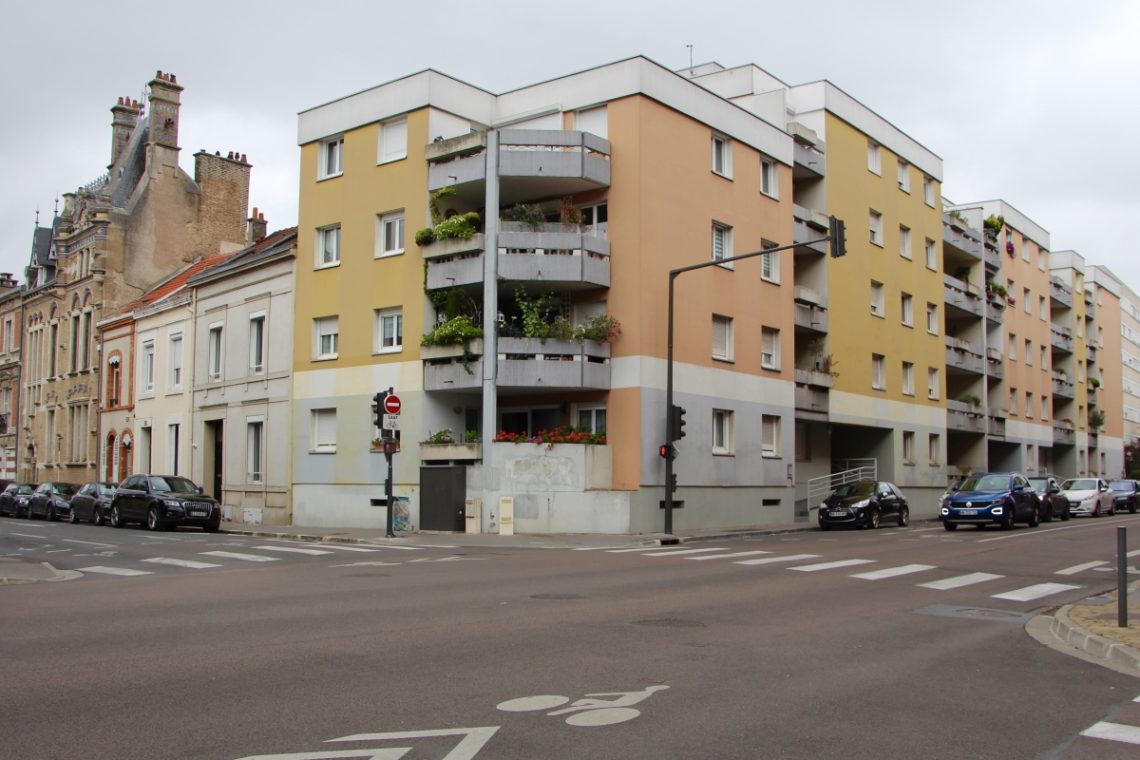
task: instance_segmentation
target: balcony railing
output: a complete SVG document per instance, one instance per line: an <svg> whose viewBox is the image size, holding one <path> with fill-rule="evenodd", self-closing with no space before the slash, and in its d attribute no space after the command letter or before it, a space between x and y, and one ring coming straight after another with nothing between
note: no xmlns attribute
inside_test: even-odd
<svg viewBox="0 0 1140 760"><path fill-rule="evenodd" d="M1097 359L1097 345L1091 342L1086 345L1086 359L1089 364L1096 363Z"/></svg>
<svg viewBox="0 0 1140 760"><path fill-rule="evenodd" d="M1090 407L1098 405L1099 401L1098 396L1099 396L1097 388L1090 385L1087 388L1087 402Z"/></svg>
<svg viewBox="0 0 1140 760"><path fill-rule="evenodd" d="M964 222L954 218L949 213L943 213L943 241L959 251L979 260L983 259L983 252L984 248L981 233L971 229Z"/></svg>
<svg viewBox="0 0 1140 760"><path fill-rule="evenodd" d="M1067 353L1072 353L1073 349L1073 338L1071 332L1068 328L1051 325L1051 347Z"/></svg>
<svg viewBox="0 0 1140 760"><path fill-rule="evenodd" d="M795 373L795 409L800 413L801 418L825 419L829 409L829 391L833 383L833 376L829 373L815 370L796 368Z"/></svg>
<svg viewBox="0 0 1140 760"><path fill-rule="evenodd" d="M1000 270L1002 262L1000 252L993 246L987 243L984 247L984 254L983 258L988 269L995 270Z"/></svg>
<svg viewBox="0 0 1140 760"><path fill-rule="evenodd" d="M985 362L982 354L976 352L968 341L958 338L947 336L945 340L946 346L946 367L983 375Z"/></svg>
<svg viewBox="0 0 1140 760"><path fill-rule="evenodd" d="M497 372L496 384L500 389L533 391L608 390L610 386L610 344L587 340L582 343L549 339L500 337L498 341ZM424 388L429 391L450 390L473 390L482 388L483 340L471 342L466 354L461 346L421 348L421 356L424 360Z"/></svg>
<svg viewBox="0 0 1140 760"><path fill-rule="evenodd" d="M982 317L984 313L983 300L979 294L971 291L969 285L961 280L950 275L944 273L944 300L947 306L952 306L959 310L978 317Z"/></svg>
<svg viewBox="0 0 1140 760"><path fill-rule="evenodd" d="M1050 295L1052 300L1063 306L1070 308L1073 306L1073 292L1071 287L1067 284L1057 279L1051 279L1050 284Z"/></svg>
<svg viewBox="0 0 1140 760"><path fill-rule="evenodd" d="M1006 433L1006 413L1004 409L990 409L987 419L987 433L991 436L1000 437L1004 437Z"/></svg>
<svg viewBox="0 0 1140 760"><path fill-rule="evenodd" d="M828 254L828 242L817 242L828 235L828 218L821 213L793 204L793 241L796 245L795 254Z"/></svg>
<svg viewBox="0 0 1140 760"><path fill-rule="evenodd" d="M1053 424L1053 444L1067 444L1071 445L1075 443L1075 429L1071 422L1066 423L1060 421Z"/></svg>
<svg viewBox="0 0 1140 760"><path fill-rule="evenodd" d="M981 434L986 431L985 418L980 408L964 402L955 400L947 400L947 428L951 431Z"/></svg>
<svg viewBox="0 0 1140 760"><path fill-rule="evenodd" d="M1070 399L1075 398L1075 392L1074 383L1068 380L1066 376L1054 373L1052 377L1052 391L1054 396Z"/></svg>
<svg viewBox="0 0 1140 760"><path fill-rule="evenodd" d="M797 287L794 304L794 322L797 327L823 334L828 333L828 314L826 306L821 298L806 288Z"/></svg>

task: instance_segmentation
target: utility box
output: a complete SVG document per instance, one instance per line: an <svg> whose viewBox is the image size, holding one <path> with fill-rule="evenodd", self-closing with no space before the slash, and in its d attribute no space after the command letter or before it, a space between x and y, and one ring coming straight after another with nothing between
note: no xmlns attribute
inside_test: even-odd
<svg viewBox="0 0 1140 760"><path fill-rule="evenodd" d="M481 527L481 499L477 498L467 498L464 503L465 523L465 533L470 534L479 534L482 532Z"/></svg>
<svg viewBox="0 0 1140 760"><path fill-rule="evenodd" d="M500 535L514 535L514 500L513 496L501 496L499 502L499 531Z"/></svg>

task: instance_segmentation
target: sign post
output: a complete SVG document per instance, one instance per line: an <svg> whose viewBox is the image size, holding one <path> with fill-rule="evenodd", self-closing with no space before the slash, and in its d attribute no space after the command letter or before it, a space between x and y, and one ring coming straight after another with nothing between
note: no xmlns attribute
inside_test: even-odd
<svg viewBox="0 0 1140 760"><path fill-rule="evenodd" d="M390 538L394 537L393 525L395 504L393 497L393 459L396 449L395 431L400 430L399 417L402 405L399 398L390 387L384 396L380 406L383 414L382 427L382 445L387 464L387 476L385 480L385 502L387 506L386 525L386 537Z"/></svg>

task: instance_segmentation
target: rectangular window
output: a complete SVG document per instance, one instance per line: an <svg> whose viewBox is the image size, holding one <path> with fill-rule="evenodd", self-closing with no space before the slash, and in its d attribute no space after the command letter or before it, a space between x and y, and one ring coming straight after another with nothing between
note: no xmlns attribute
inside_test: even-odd
<svg viewBox="0 0 1140 760"><path fill-rule="evenodd" d="M869 140L867 146L867 160L868 170L876 174L881 175L881 150L879 145Z"/></svg>
<svg viewBox="0 0 1140 760"><path fill-rule="evenodd" d="M78 368L78 349L80 342L79 328L80 322L80 315L77 313L72 316L71 323L71 330L69 356L69 368L70 372L76 372Z"/></svg>
<svg viewBox="0 0 1140 760"><path fill-rule="evenodd" d="M934 240L926 238L924 243L925 247L925 263L927 268L933 270L937 270L938 266L937 261L937 255L936 244Z"/></svg>
<svg viewBox="0 0 1140 760"><path fill-rule="evenodd" d="M318 180L338 176L343 173L343 148L344 140L342 136L327 140L321 143L320 152L320 162L318 174Z"/></svg>
<svg viewBox="0 0 1140 760"><path fill-rule="evenodd" d="M4 325L4 347L6 352L10 353L14 350L13 331L13 319L6 319Z"/></svg>
<svg viewBox="0 0 1140 760"><path fill-rule="evenodd" d="M219 324L210 325L208 336L208 380L215 381L221 379L222 375L223 345L223 326Z"/></svg>
<svg viewBox="0 0 1140 760"><path fill-rule="evenodd" d="M1008 359L1011 361L1016 361L1017 357L1017 335L1010 332L1008 344Z"/></svg>
<svg viewBox="0 0 1140 760"><path fill-rule="evenodd" d="M1032 341L1029 339L1024 339L1024 352L1025 362L1027 366L1033 366Z"/></svg>
<svg viewBox="0 0 1140 760"><path fill-rule="evenodd" d="M915 462L915 454L914 450L915 442L915 435L913 431L903 431L902 436L902 449L903 463L907 465L913 465Z"/></svg>
<svg viewBox="0 0 1140 760"><path fill-rule="evenodd" d="M1028 263L1031 262L1031 253L1030 249L1031 245L1028 240L1022 240L1022 257L1023 261Z"/></svg>
<svg viewBox="0 0 1140 760"><path fill-rule="evenodd" d="M761 255L761 276L763 280L778 284L780 281L780 252L772 252ZM769 241L762 241L762 248L772 248L777 247L776 244Z"/></svg>
<svg viewBox="0 0 1140 760"><path fill-rule="evenodd" d="M762 457L779 457L781 449L781 417L773 415L762 415L762 429L761 433Z"/></svg>
<svg viewBox="0 0 1140 760"><path fill-rule="evenodd" d="M1049 408L1048 403L1048 396L1044 395L1040 395L1040 416L1042 420L1048 420L1048 412Z"/></svg>
<svg viewBox="0 0 1140 760"><path fill-rule="evenodd" d="M935 190L935 184L933 178L924 175L923 184L924 203L930 207L934 207L936 203Z"/></svg>
<svg viewBox="0 0 1140 760"><path fill-rule="evenodd" d="M904 395L914 396L915 392L915 384L914 363L904 361L902 364L902 391Z"/></svg>
<svg viewBox="0 0 1140 760"><path fill-rule="evenodd" d="M378 216L376 241L377 245L375 256L379 257L396 255L404 253L405 247L404 241L405 237L405 222L403 210Z"/></svg>
<svg viewBox="0 0 1140 760"><path fill-rule="evenodd" d="M90 359L92 342L94 338L94 334L92 330L93 314L90 310L83 314L83 340L81 348L81 361L80 368L85 370L92 368Z"/></svg>
<svg viewBox="0 0 1140 760"><path fill-rule="evenodd" d="M871 314L878 317L885 317L884 285L881 282L871 281L870 288L870 298Z"/></svg>
<svg viewBox="0 0 1140 760"><path fill-rule="evenodd" d="M881 247L883 246L883 225L882 214L874 210L869 210L869 224L870 242Z"/></svg>
<svg viewBox="0 0 1140 760"><path fill-rule="evenodd" d="M338 351L339 327L339 320L337 316L314 318L314 343L313 354L315 360L337 359Z"/></svg>
<svg viewBox="0 0 1140 760"><path fill-rule="evenodd" d="M885 373L885 356L878 354L872 354L872 388L876 390L885 390L886 386Z"/></svg>
<svg viewBox="0 0 1140 760"><path fill-rule="evenodd" d="M265 368L265 313L258 313L250 317L249 326L249 368L252 373L262 373Z"/></svg>
<svg viewBox="0 0 1140 760"><path fill-rule="evenodd" d="M147 341L143 343L142 372L142 384L144 393L152 393L154 390L155 378L155 352L154 341Z"/></svg>
<svg viewBox="0 0 1140 760"><path fill-rule="evenodd" d="M168 379L170 391L176 391L181 389L182 383L183 357L183 339L181 334L170 336L169 347L169 375Z"/></svg>
<svg viewBox="0 0 1140 760"><path fill-rule="evenodd" d="M338 265L340 261L340 224L329 227L318 229L316 236L316 268Z"/></svg>
<svg viewBox="0 0 1140 760"><path fill-rule="evenodd" d="M1032 314L1032 298L1030 289L1024 287L1023 292L1023 306L1025 314Z"/></svg>
<svg viewBox="0 0 1140 760"><path fill-rule="evenodd" d="M250 482L263 482L263 420L255 419L247 422L247 477Z"/></svg>
<svg viewBox="0 0 1140 760"><path fill-rule="evenodd" d="M402 309L398 308L378 309L375 313L376 317L375 329L377 338L376 353L383 353L398 352L402 350L403 330Z"/></svg>
<svg viewBox="0 0 1140 760"><path fill-rule="evenodd" d="M48 377L52 377L56 376L58 348L59 343L58 338L58 323L52 323L49 330L48 357Z"/></svg>
<svg viewBox="0 0 1140 760"><path fill-rule="evenodd" d="M909 327L913 327L914 322L913 307L913 299L911 295L907 293L902 293L900 305L901 311L901 320L902 324Z"/></svg>
<svg viewBox="0 0 1140 760"><path fill-rule="evenodd" d="M936 400L940 398L940 381L939 370L936 368L928 368L928 398L932 400Z"/></svg>
<svg viewBox="0 0 1140 760"><path fill-rule="evenodd" d="M904 225L900 225L899 230L900 252L900 256L909 260L913 258L911 240L911 230Z"/></svg>
<svg viewBox="0 0 1140 760"><path fill-rule="evenodd" d="M910 164L899 158L897 167L898 175L898 183L899 189L907 193L910 193Z"/></svg>
<svg viewBox="0 0 1140 760"><path fill-rule="evenodd" d="M1047 320L1049 317L1049 311L1047 303L1047 298L1044 296L1039 296L1038 303L1038 315L1040 320Z"/></svg>
<svg viewBox="0 0 1140 760"><path fill-rule="evenodd" d="M1010 415L1017 415L1018 411L1018 389L1015 387L1011 387L1009 391L1009 409L1008 411Z"/></svg>
<svg viewBox="0 0 1140 760"><path fill-rule="evenodd" d="M1034 414L1033 404L1034 398L1032 393L1027 391L1025 394L1025 417L1031 419L1033 418Z"/></svg>
<svg viewBox="0 0 1140 760"><path fill-rule="evenodd" d="M1044 345L1041 345L1039 354L1040 360L1040 366L1043 370L1047 370L1048 358L1048 347Z"/></svg>
<svg viewBox="0 0 1140 760"><path fill-rule="evenodd" d="M602 434L606 432L606 407L579 407L577 411L577 427L582 430L586 430L595 434Z"/></svg>
<svg viewBox="0 0 1140 760"><path fill-rule="evenodd" d="M336 451L336 409L313 409L312 413L311 426L311 452L327 453Z"/></svg>
<svg viewBox="0 0 1140 760"><path fill-rule="evenodd" d="M732 153L730 140L726 137L714 134L711 138L711 159L712 171L715 173L731 179L732 175Z"/></svg>
<svg viewBox="0 0 1140 760"><path fill-rule="evenodd" d="M733 453L733 432L732 428L733 414L731 410L714 409L712 413L712 453L724 455Z"/></svg>
<svg viewBox="0 0 1140 760"><path fill-rule="evenodd" d="M761 159L760 171L761 177L761 192L766 195L774 198L778 198L778 176L776 163L767 159Z"/></svg>
<svg viewBox="0 0 1140 760"><path fill-rule="evenodd" d="M733 361L733 320L729 317L714 314L712 318L712 358L725 361Z"/></svg>
<svg viewBox="0 0 1140 760"><path fill-rule="evenodd" d="M719 261L732 257L732 227L715 222L712 225L712 260ZM730 262L727 266L732 266Z"/></svg>
<svg viewBox="0 0 1140 760"><path fill-rule="evenodd" d="M762 327L762 338L761 365L764 369L773 370L780 370L780 330L767 327Z"/></svg>
<svg viewBox="0 0 1140 760"><path fill-rule="evenodd" d="M180 424L168 424L167 447L168 447L167 458L168 471L172 474L179 474Z"/></svg>
<svg viewBox="0 0 1140 760"><path fill-rule="evenodd" d="M928 441L928 460L931 465L938 465L941 460L941 443L939 434L929 434Z"/></svg>
<svg viewBox="0 0 1140 760"><path fill-rule="evenodd" d="M378 163L384 163L407 158L408 131L406 117L382 123L380 130L379 158Z"/></svg>

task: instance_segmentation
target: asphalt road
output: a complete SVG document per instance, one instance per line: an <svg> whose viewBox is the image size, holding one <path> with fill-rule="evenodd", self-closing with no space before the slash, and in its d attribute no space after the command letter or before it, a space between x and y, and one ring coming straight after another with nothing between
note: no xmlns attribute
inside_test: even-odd
<svg viewBox="0 0 1140 760"><path fill-rule="evenodd" d="M944 532L937 524L701 542L655 550L416 547L335 547L186 531L164 534L0 519L0 553L83 573L76 581L0 587L0 758L316 759L333 757L430 759L641 758L1134 758L1137 745L1079 735L1098 721L1140 722L1140 681L1056 651L1026 636L1023 625L1034 613L1111 588L1116 525L1129 525L1140 545L1140 517L1124 516L1001 530ZM111 574L107 568L147 574Z"/></svg>

